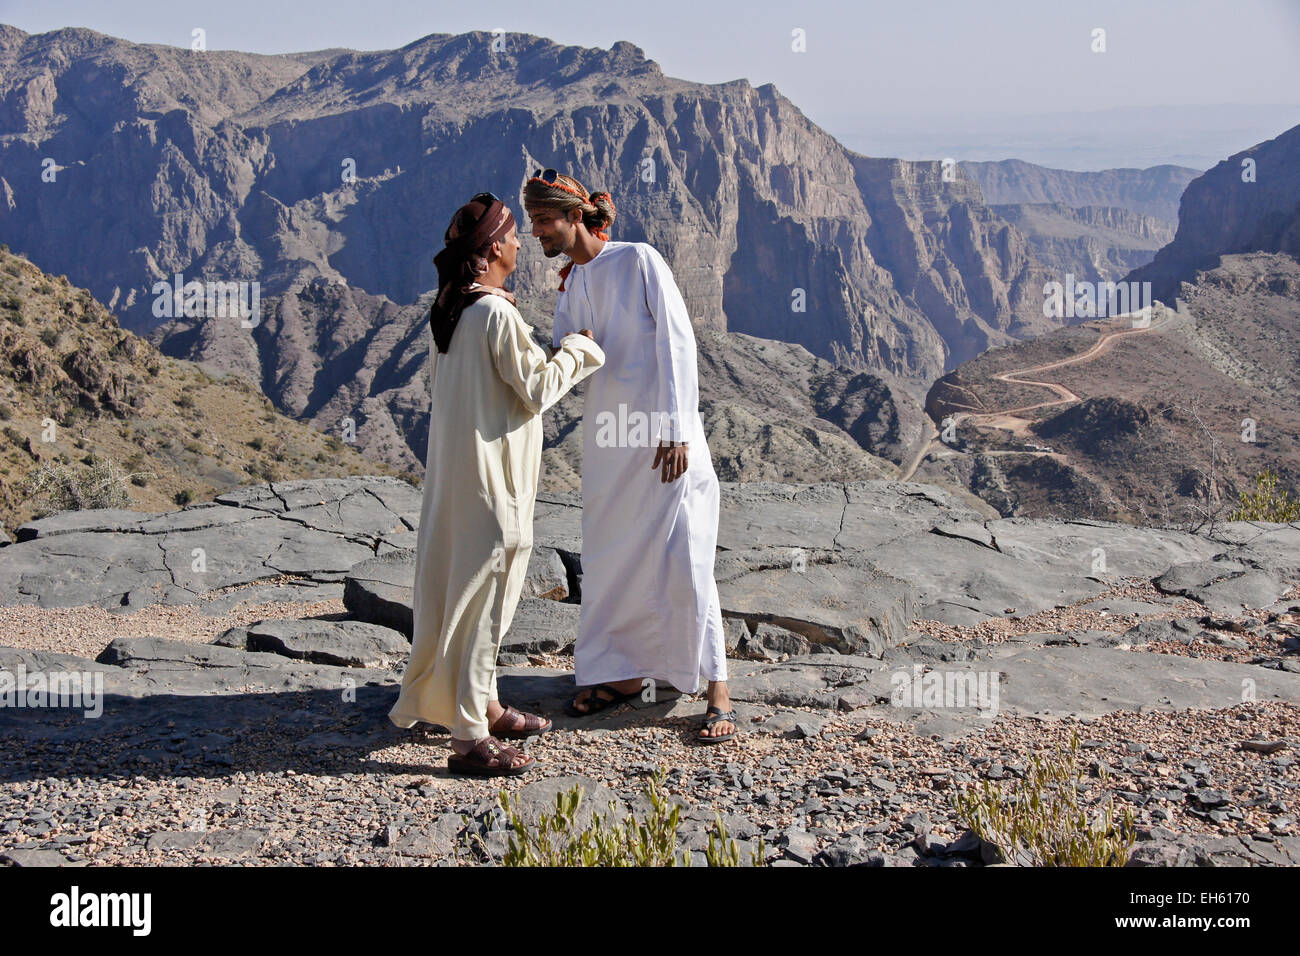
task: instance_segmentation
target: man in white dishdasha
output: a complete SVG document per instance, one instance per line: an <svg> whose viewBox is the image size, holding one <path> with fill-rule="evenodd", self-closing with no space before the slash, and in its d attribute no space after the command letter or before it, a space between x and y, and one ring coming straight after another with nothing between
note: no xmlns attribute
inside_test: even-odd
<svg viewBox="0 0 1300 956"><path fill-rule="evenodd" d="M607 231L616 214L608 192L588 193L578 180L550 169L537 171L524 187L524 206L546 257L565 255L553 334L556 345L571 331L589 327L605 351L606 364L587 379L584 411L581 618L575 650L575 681L582 689L567 706L571 716L592 714L639 695L646 677L694 694L701 678L707 682L708 707L696 740L714 744L732 738L737 727L726 684L725 642L714 570L720 494L699 412L695 338L686 306L663 256L647 243L610 241Z"/></svg>

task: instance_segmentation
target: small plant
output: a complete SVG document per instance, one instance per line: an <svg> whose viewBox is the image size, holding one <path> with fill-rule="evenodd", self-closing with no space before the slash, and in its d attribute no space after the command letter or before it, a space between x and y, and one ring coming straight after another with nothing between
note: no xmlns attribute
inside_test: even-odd
<svg viewBox="0 0 1300 956"><path fill-rule="evenodd" d="M264 441L261 436L257 436L248 441L246 444L255 450L260 451L263 449Z"/></svg>
<svg viewBox="0 0 1300 956"><path fill-rule="evenodd" d="M1292 497L1287 489L1277 490L1278 475L1269 468L1255 477L1256 489L1255 493L1240 492L1241 505L1230 516L1230 521L1253 521L1286 523L1300 519L1300 499Z"/></svg>
<svg viewBox="0 0 1300 956"><path fill-rule="evenodd" d="M61 334L59 330L51 327L47 327L42 329L39 336L42 342L48 347L52 349L57 348L61 340Z"/></svg>
<svg viewBox="0 0 1300 956"><path fill-rule="evenodd" d="M1034 755L1013 800L985 779L982 789L968 787L954 797L954 806L960 818L979 838L995 846L1005 862L1031 866L1125 866L1136 838L1133 810L1126 806L1117 826L1112 802L1108 799L1106 807L1089 822L1087 809L1080 802L1079 741L1075 733L1068 749L1051 758Z"/></svg>
<svg viewBox="0 0 1300 956"><path fill-rule="evenodd" d="M189 504L192 499L192 492L187 489L183 489L174 494L174 500L176 504L183 507Z"/></svg>
<svg viewBox="0 0 1300 956"><path fill-rule="evenodd" d="M665 767L647 782L644 792L650 807L641 820L630 814L620 824L594 812L590 824L577 830L576 820L582 799L582 790L577 786L557 795L555 812L541 815L536 826L531 827L520 817L517 807L504 790L499 795L499 803L506 815L512 834L502 864L506 866L602 866L609 867L650 866L691 866L690 853L685 850L677 851L677 840L681 808L669 800L663 789L667 774ZM719 817L710 835L706 856L712 866L739 866L739 851ZM754 855L755 866L761 859L762 847Z"/></svg>
<svg viewBox="0 0 1300 956"><path fill-rule="evenodd" d="M196 404L192 395L187 392L183 392L179 397L174 400L174 404L183 409L193 409Z"/></svg>

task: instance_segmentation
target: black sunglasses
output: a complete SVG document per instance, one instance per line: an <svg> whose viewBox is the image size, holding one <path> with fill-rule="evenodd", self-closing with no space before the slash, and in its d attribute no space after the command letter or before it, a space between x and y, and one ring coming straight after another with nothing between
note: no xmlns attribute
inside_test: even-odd
<svg viewBox="0 0 1300 956"><path fill-rule="evenodd" d="M486 204L501 201L496 195L490 192L482 192L472 197L470 201L473 202L483 202Z"/></svg>
<svg viewBox="0 0 1300 956"><path fill-rule="evenodd" d="M548 184L554 184L557 180L559 174L554 168L548 168L544 170L539 168L534 171L532 179L540 179Z"/></svg>

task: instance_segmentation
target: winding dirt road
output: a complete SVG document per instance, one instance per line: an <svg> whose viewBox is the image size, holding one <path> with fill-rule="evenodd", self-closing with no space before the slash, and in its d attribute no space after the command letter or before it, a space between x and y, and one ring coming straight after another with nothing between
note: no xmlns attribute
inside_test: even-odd
<svg viewBox="0 0 1300 956"><path fill-rule="evenodd" d="M1107 351L1116 338L1162 330L1177 320L1172 317L1150 325L1107 332L1088 350L1075 356L1045 364L997 373L994 378L1005 383L1037 386L1049 389L1056 397L1052 400L1014 408L989 411L975 393L961 386L980 406L961 406L972 410L951 415L954 425L965 420L1008 431L1020 437L1029 437L1029 421L1018 414L1047 407L1081 401L1080 396L1059 383L1024 378L1067 365L1091 361ZM934 424L927 419L928 434L902 474L900 480L909 481L922 461L937 445L945 451L939 457L948 457L960 453L939 441ZM1044 455L1065 461L1059 453L1044 451L1014 452ZM1185 314L1181 301L1178 316ZM949 402L950 407L960 404Z"/></svg>

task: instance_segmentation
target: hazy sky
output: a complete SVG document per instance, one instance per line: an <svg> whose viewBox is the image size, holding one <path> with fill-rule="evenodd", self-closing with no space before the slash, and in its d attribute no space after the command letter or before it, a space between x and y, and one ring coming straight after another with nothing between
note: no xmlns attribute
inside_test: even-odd
<svg viewBox="0 0 1300 956"><path fill-rule="evenodd" d="M281 0L121 0L0 0L0 20L32 33L79 25L130 40L188 46L192 27L206 29L208 48L270 53L344 47L365 50L397 48L425 35L498 28L547 36L561 43L606 48L619 39L634 42L669 75L707 83L746 78L756 85L772 82L814 120L859 152L915 158L1019 158L1078 168L1175 162L1203 166L1300 122L1300 0L904 0L841 2L752 0L643 0L639 2L454 4L432 0L317 0L311 4ZM805 30L806 53L791 50L793 30ZM1105 29L1106 52L1092 51L1094 28Z"/></svg>

